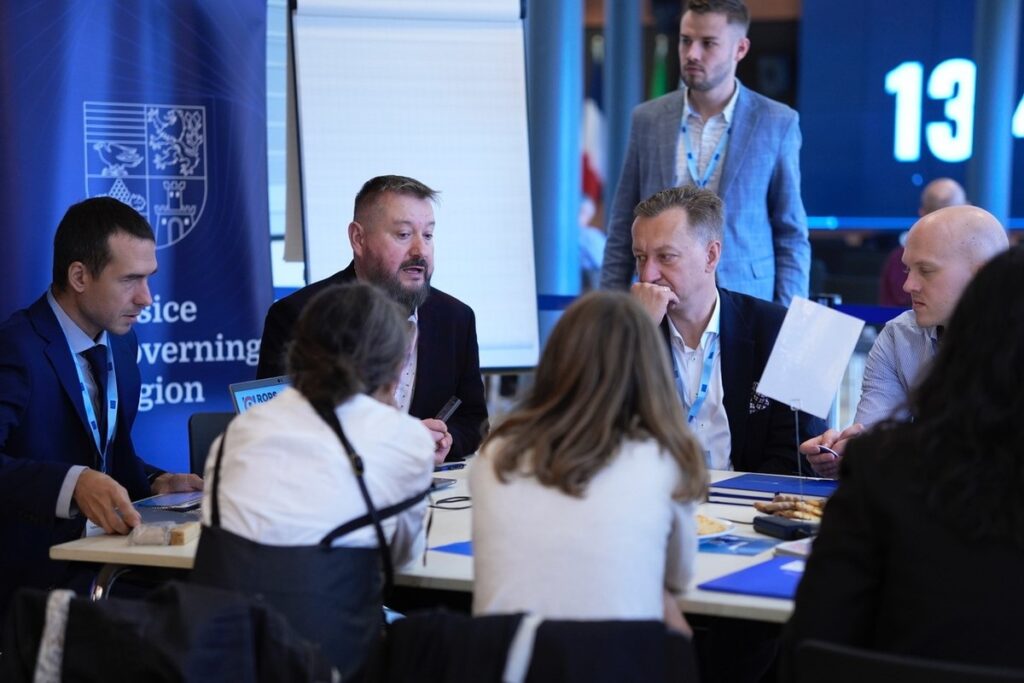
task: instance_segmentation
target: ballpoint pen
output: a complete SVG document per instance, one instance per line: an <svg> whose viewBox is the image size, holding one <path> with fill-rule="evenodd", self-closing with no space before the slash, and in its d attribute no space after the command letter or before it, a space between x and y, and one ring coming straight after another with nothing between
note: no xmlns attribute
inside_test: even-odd
<svg viewBox="0 0 1024 683"><path fill-rule="evenodd" d="M831 448L822 445L818 445L819 452L820 454L829 453L833 455L833 457L837 459L841 457L839 453Z"/></svg>

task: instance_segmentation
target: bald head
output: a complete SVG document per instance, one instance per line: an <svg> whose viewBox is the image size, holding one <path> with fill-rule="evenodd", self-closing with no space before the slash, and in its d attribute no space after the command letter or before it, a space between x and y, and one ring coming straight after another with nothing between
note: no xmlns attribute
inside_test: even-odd
<svg viewBox="0 0 1024 683"><path fill-rule="evenodd" d="M992 214L978 207L963 205L941 208L921 218L912 228L907 242L917 233L918 241L925 239L930 242L935 242L949 252L951 257L964 259L974 272L996 255L1009 247L1006 230Z"/></svg>
<svg viewBox="0 0 1024 683"><path fill-rule="evenodd" d="M919 213L922 217L942 208L963 205L967 203L965 191L959 183L950 178L938 178L927 184L921 194Z"/></svg>
<svg viewBox="0 0 1024 683"><path fill-rule="evenodd" d="M966 205L942 208L923 217L910 230L902 260L908 271L904 289L910 295L918 324L923 327L946 325L963 291L973 276L987 261L1008 248L1008 240L1004 228L992 214L980 208Z"/></svg>

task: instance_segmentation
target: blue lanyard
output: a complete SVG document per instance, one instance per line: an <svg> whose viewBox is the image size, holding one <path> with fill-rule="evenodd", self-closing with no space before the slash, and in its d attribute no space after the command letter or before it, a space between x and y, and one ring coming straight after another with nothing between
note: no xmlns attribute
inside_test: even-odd
<svg viewBox="0 0 1024 683"><path fill-rule="evenodd" d="M101 450L101 441L96 414L91 397L88 392L83 374L75 353L71 351L73 364L75 368L82 396L84 408L95 446L100 458L100 471L107 472L107 457L116 427L117 401L116 378L112 354L112 348L108 338L106 346L108 375L107 379L105 404L107 423L106 448ZM99 388L98 378L93 378L98 392Z"/></svg>
<svg viewBox="0 0 1024 683"><path fill-rule="evenodd" d="M706 187L711 178L718 163L731 132L731 124L720 137L711 159L706 168L703 177L698 176L695 154L690 150L688 132L686 121L687 115L684 111L681 127L681 134L683 138L688 170L695 185L702 189Z"/></svg>
<svg viewBox="0 0 1024 683"><path fill-rule="evenodd" d="M707 354L704 360L698 391L693 403L688 410L687 424L692 426L707 397L714 364L714 360L718 350L719 340L717 336L709 346ZM688 404L687 396L675 355L672 353L673 372L677 390L681 401L684 406Z"/></svg>

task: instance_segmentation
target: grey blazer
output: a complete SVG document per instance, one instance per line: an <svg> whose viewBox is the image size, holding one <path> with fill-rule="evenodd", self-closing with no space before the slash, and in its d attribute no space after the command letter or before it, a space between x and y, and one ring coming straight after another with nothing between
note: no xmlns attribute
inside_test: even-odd
<svg viewBox="0 0 1024 683"><path fill-rule="evenodd" d="M810 256L806 215L800 193L799 155L801 143L798 114L790 108L740 86L718 192L726 205L722 259L717 271L719 286L788 306L792 297L808 295ZM682 89L642 104L634 110L626 155L611 211L602 275L603 288L627 287L635 270L631 241L632 212L637 203L674 183L678 136L684 100Z"/></svg>

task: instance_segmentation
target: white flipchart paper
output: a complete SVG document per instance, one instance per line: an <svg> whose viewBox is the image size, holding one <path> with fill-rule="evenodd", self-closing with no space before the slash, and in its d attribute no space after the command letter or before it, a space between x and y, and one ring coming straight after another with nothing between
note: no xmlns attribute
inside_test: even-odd
<svg viewBox="0 0 1024 683"><path fill-rule="evenodd" d="M827 417L837 391L864 324L862 320L796 296L789 308L757 388L758 393L823 419Z"/></svg>

